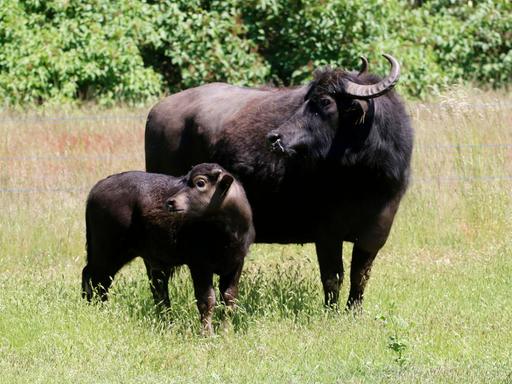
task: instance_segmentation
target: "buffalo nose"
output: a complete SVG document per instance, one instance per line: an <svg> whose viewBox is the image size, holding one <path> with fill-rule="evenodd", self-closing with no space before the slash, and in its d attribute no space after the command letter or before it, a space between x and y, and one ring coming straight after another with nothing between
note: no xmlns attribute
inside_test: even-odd
<svg viewBox="0 0 512 384"><path fill-rule="evenodd" d="M267 140L271 143L269 144L274 144L281 140L281 135L277 133L273 132L270 132L267 136Z"/></svg>

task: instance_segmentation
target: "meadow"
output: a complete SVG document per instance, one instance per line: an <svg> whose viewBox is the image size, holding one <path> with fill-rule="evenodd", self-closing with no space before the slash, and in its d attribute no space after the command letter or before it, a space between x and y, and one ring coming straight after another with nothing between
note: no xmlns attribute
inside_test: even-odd
<svg viewBox="0 0 512 384"><path fill-rule="evenodd" d="M363 314L355 315L325 310L314 246L253 245L241 281L240 305L230 328L221 329L218 311L215 318L216 336L202 338L188 270L182 268L170 285L172 308L169 314L159 315L154 308L142 260L136 260L123 269L115 281L108 304L88 305L80 298L80 274L85 262L84 210L86 194L97 180L115 172L144 168L143 138L146 109L117 108L106 110L93 107L81 109L0 113L0 381L4 383L265 383L512 383L512 96L458 88L430 103L408 103L416 132L412 184L401 205L390 238L376 260L367 289ZM349 269L351 244L344 244L344 262ZM346 277L342 295L343 303L348 294Z"/></svg>

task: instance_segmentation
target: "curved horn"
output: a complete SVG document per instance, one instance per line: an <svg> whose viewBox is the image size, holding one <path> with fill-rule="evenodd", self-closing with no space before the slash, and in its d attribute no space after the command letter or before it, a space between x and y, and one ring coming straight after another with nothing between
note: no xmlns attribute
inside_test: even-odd
<svg viewBox="0 0 512 384"><path fill-rule="evenodd" d="M368 61L366 57L362 56L360 56L361 62L361 67L357 76L359 77L360 76L367 73L368 69Z"/></svg>
<svg viewBox="0 0 512 384"><path fill-rule="evenodd" d="M377 83L375 84L366 85L358 84L346 79L344 81L344 94L357 98L368 99L377 97L389 91L398 81L400 73L400 66L397 60L393 57L384 53L383 55L391 65L391 69L389 75Z"/></svg>

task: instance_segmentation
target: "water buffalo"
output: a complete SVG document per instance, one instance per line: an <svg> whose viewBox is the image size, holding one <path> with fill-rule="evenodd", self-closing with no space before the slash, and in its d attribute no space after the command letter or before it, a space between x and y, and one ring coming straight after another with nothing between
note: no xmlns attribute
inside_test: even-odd
<svg viewBox="0 0 512 384"><path fill-rule="evenodd" d="M392 56L384 55L391 65L390 73L382 79L367 72L365 58L363 69L359 73L327 68L316 71L310 84L293 88L246 88L220 83L208 84L169 96L153 107L148 115L145 133L146 167L148 171L179 175L198 162L211 161L219 163L239 178L244 186L253 211L257 243L315 243L326 305L336 306L344 272L342 257L342 241L354 242L350 274L351 286L346 308L360 305L374 258L386 241L401 199L408 185L413 138L412 128L403 102L392 88L399 79L400 66Z"/></svg>
<svg viewBox="0 0 512 384"><path fill-rule="evenodd" d="M211 333L211 319L215 302L212 280L214 272L220 276L219 282L222 299L227 306L232 307L237 296L239 280L245 256L254 238L251 209L241 185L227 172L216 164L201 164L194 167L186 176L178 178L166 175L133 171L113 175L98 182L92 189L87 199L86 213L87 263L82 274L82 294L90 301L96 291L104 301L112 280L121 267L138 255L143 258L151 284L151 288L156 304L169 307L168 281L174 266L186 264L190 270L203 328L206 332Z"/></svg>

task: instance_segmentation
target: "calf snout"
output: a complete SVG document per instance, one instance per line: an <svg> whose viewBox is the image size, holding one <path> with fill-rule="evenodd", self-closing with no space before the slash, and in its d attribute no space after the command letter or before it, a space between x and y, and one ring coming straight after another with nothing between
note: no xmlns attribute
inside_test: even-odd
<svg viewBox="0 0 512 384"><path fill-rule="evenodd" d="M170 199L165 202L165 209L171 212L175 211L176 207L176 201L174 199Z"/></svg>
<svg viewBox="0 0 512 384"><path fill-rule="evenodd" d="M167 211L172 213L185 211L186 209L186 202L181 200L186 200L184 199L179 199L179 197L177 198L170 198L164 203L164 207Z"/></svg>

